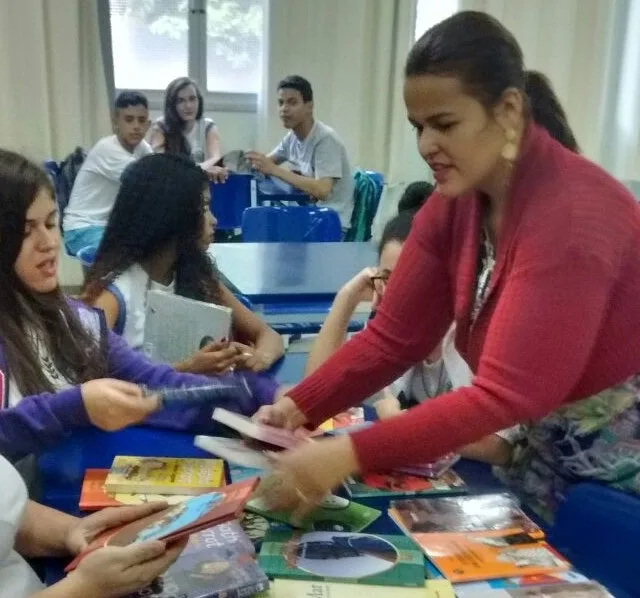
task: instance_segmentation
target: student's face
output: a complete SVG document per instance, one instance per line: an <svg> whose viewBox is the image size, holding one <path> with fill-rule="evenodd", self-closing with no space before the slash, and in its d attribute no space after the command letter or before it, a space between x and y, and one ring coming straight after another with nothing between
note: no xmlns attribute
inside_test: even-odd
<svg viewBox="0 0 640 598"><path fill-rule="evenodd" d="M199 108L199 103L196 91L194 85L190 84L185 87L178 92L176 100L176 110L178 115L185 123L195 121Z"/></svg>
<svg viewBox="0 0 640 598"><path fill-rule="evenodd" d="M148 109L141 105L117 109L115 117L115 127L116 133L122 144L131 151L143 140L149 127L149 116Z"/></svg>
<svg viewBox="0 0 640 598"><path fill-rule="evenodd" d="M313 102L304 102L300 91L284 88L278 91L278 95L279 115L285 128L290 129L294 129L302 124L312 116L313 106Z"/></svg>
<svg viewBox="0 0 640 598"><path fill-rule="evenodd" d="M395 239L385 244L381 252L378 266L379 272L382 276L388 277L394 269L399 259L403 244ZM381 299L386 287L386 279L377 279L374 281L377 298L377 300Z"/></svg>
<svg viewBox="0 0 640 598"><path fill-rule="evenodd" d="M211 196L210 195L209 186L207 185L204 190L202 195L203 203L203 211L204 215L202 220L203 224L201 240L201 246L205 249L207 249L214 239L215 229L217 225L217 221L211 210L210 205Z"/></svg>
<svg viewBox="0 0 640 598"><path fill-rule="evenodd" d="M23 242L14 266L15 274L29 290L35 293L49 293L58 287L57 269L58 254L60 245L60 236L57 206L47 189L41 189L27 211Z"/></svg>
<svg viewBox="0 0 640 598"><path fill-rule="evenodd" d="M506 164L501 153L507 141L506 130L519 131L522 127L522 107L520 93L515 89L505 91L497 105L489 111L477 100L465 92L458 78L446 76L423 75L406 78L404 88L404 97L408 118L416 131L419 153L432 169L439 193L447 197L456 197L473 189L483 190L492 187L492 182Z"/></svg>

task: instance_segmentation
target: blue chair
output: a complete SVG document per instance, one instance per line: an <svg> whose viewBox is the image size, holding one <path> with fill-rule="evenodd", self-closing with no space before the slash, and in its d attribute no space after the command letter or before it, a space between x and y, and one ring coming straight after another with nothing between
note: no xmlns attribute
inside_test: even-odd
<svg viewBox="0 0 640 598"><path fill-rule="evenodd" d="M383 174L379 172L370 170L366 170L365 173L373 180L376 185L378 191L376 204L378 203L384 186L385 179Z"/></svg>
<svg viewBox="0 0 640 598"><path fill-rule="evenodd" d="M265 176L260 174L256 174L256 201L257 205L286 205L293 201L298 205L305 205L309 204L311 198L309 196L298 189L276 177Z"/></svg>
<svg viewBox="0 0 640 598"><path fill-rule="evenodd" d="M580 572L601 582L618 598L628 598L637 597L640 584L635 568L640 550L640 497L592 483L581 483L572 488L556 513L555 521L548 534L549 542L571 561Z"/></svg>
<svg viewBox="0 0 640 598"><path fill-rule="evenodd" d="M78 251L76 257L80 262L84 270L88 270L92 266L95 261L96 256L98 247L94 246L87 246Z"/></svg>
<svg viewBox="0 0 640 598"><path fill-rule="evenodd" d="M341 240L342 236L341 226L338 214L333 209L311 206L258 206L245 210L242 222L242 239L246 242L336 242Z"/></svg>
<svg viewBox="0 0 640 598"><path fill-rule="evenodd" d="M243 213L245 209L251 206L253 176L249 174L242 174L232 173L224 183L214 184L213 181L210 185L211 201L211 210L217 220L217 226L218 230L232 231L241 227Z"/></svg>

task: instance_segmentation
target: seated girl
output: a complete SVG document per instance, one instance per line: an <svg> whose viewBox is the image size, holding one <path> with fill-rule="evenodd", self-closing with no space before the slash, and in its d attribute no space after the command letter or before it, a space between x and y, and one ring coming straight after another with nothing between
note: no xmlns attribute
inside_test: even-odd
<svg viewBox="0 0 640 598"><path fill-rule="evenodd" d="M379 249L378 268L366 268L345 284L338 293L309 355L304 376L309 375L327 360L345 341L349 323L358 304L363 301L372 301L373 311L384 293L386 283L397 262L404 243L408 236L415 212L410 210L401 212L387 223L383 232ZM393 384L382 391L382 397L374 405L379 418L384 419L399 414L402 410L449 391L453 388L470 384L471 373L467 365L455 349L453 342L454 330L447 332L447 336L426 359L409 370ZM510 440L516 432L510 429L487 437L462 449L459 453L464 457L474 459L501 466L510 460L511 452Z"/></svg>
<svg viewBox="0 0 640 598"><path fill-rule="evenodd" d="M92 424L106 430L117 429L142 420L153 426L204 433L212 429L211 407L189 408L176 413L164 410L148 415L158 407L157 398L145 399L139 384L151 389L222 384L229 390L220 397L219 405L246 414L253 413L260 405L273 401L276 385L270 378L248 372L211 378L178 373L168 366L155 364L130 348L125 341L108 330L101 313L63 296L58 283L58 259L61 237L58 225L58 212L50 180L40 168L18 154L0 149L0 238L3 244L0 259L0 392L0 453L10 460L16 460L59 441L75 428Z"/></svg>
<svg viewBox="0 0 640 598"><path fill-rule="evenodd" d="M85 285L84 299L104 311L108 326L112 329L118 324L126 341L135 349L142 349L148 290L160 290L198 300L231 307L233 342L212 342L174 366L179 371L204 374L221 372L233 369L266 370L284 354L282 338L234 297L219 279L218 273L206 251L212 240L216 221L210 210L209 188L206 177L199 168L180 156L156 154L147 156L133 164L123 174L121 186L93 267L89 272Z"/></svg>
<svg viewBox="0 0 640 598"><path fill-rule="evenodd" d="M222 158L219 132L215 122L209 118L203 117L203 98L195 82L187 77L181 77L172 81L165 91L164 116L155 121L148 132L146 139L155 152L177 154L189 157L205 171L211 179L217 182L224 182L228 174L226 169L217 165Z"/></svg>

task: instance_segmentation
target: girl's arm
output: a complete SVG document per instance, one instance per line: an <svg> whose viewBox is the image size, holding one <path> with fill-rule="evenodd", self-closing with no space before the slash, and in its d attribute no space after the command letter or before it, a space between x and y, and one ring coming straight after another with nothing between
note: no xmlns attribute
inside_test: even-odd
<svg viewBox="0 0 640 598"><path fill-rule="evenodd" d="M112 331L119 317L119 307L118 302L114 294L108 290L104 290L92 303L93 306L103 311L107 326Z"/></svg>
<svg viewBox="0 0 640 598"><path fill-rule="evenodd" d="M240 302L224 285L220 282L221 304L232 309L232 325L234 334L240 342L250 345L264 357L264 364L268 368L284 354L284 344L280 335Z"/></svg>
<svg viewBox="0 0 640 598"><path fill-rule="evenodd" d="M207 132L206 137L206 153L205 162L201 163L201 168L206 171L213 167L222 158L220 136L216 125L214 123Z"/></svg>
<svg viewBox="0 0 640 598"><path fill-rule="evenodd" d="M155 153L164 153L165 149L165 137L161 127L158 123L154 123L150 128L146 136L146 141L150 144L152 148Z"/></svg>

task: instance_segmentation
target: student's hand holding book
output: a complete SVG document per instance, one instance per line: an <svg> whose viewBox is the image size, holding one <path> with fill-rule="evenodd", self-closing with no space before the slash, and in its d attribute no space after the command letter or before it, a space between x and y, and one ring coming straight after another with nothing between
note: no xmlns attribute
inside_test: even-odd
<svg viewBox="0 0 640 598"><path fill-rule="evenodd" d="M223 373L236 365L239 353L236 347L225 340L211 342L201 349L182 361L174 365L177 371L203 375Z"/></svg>
<svg viewBox="0 0 640 598"><path fill-rule="evenodd" d="M139 422L158 409L159 405L157 397L145 397L139 385L113 379L97 379L82 384L80 388L85 409L91 423L102 430L109 431L117 430Z"/></svg>

